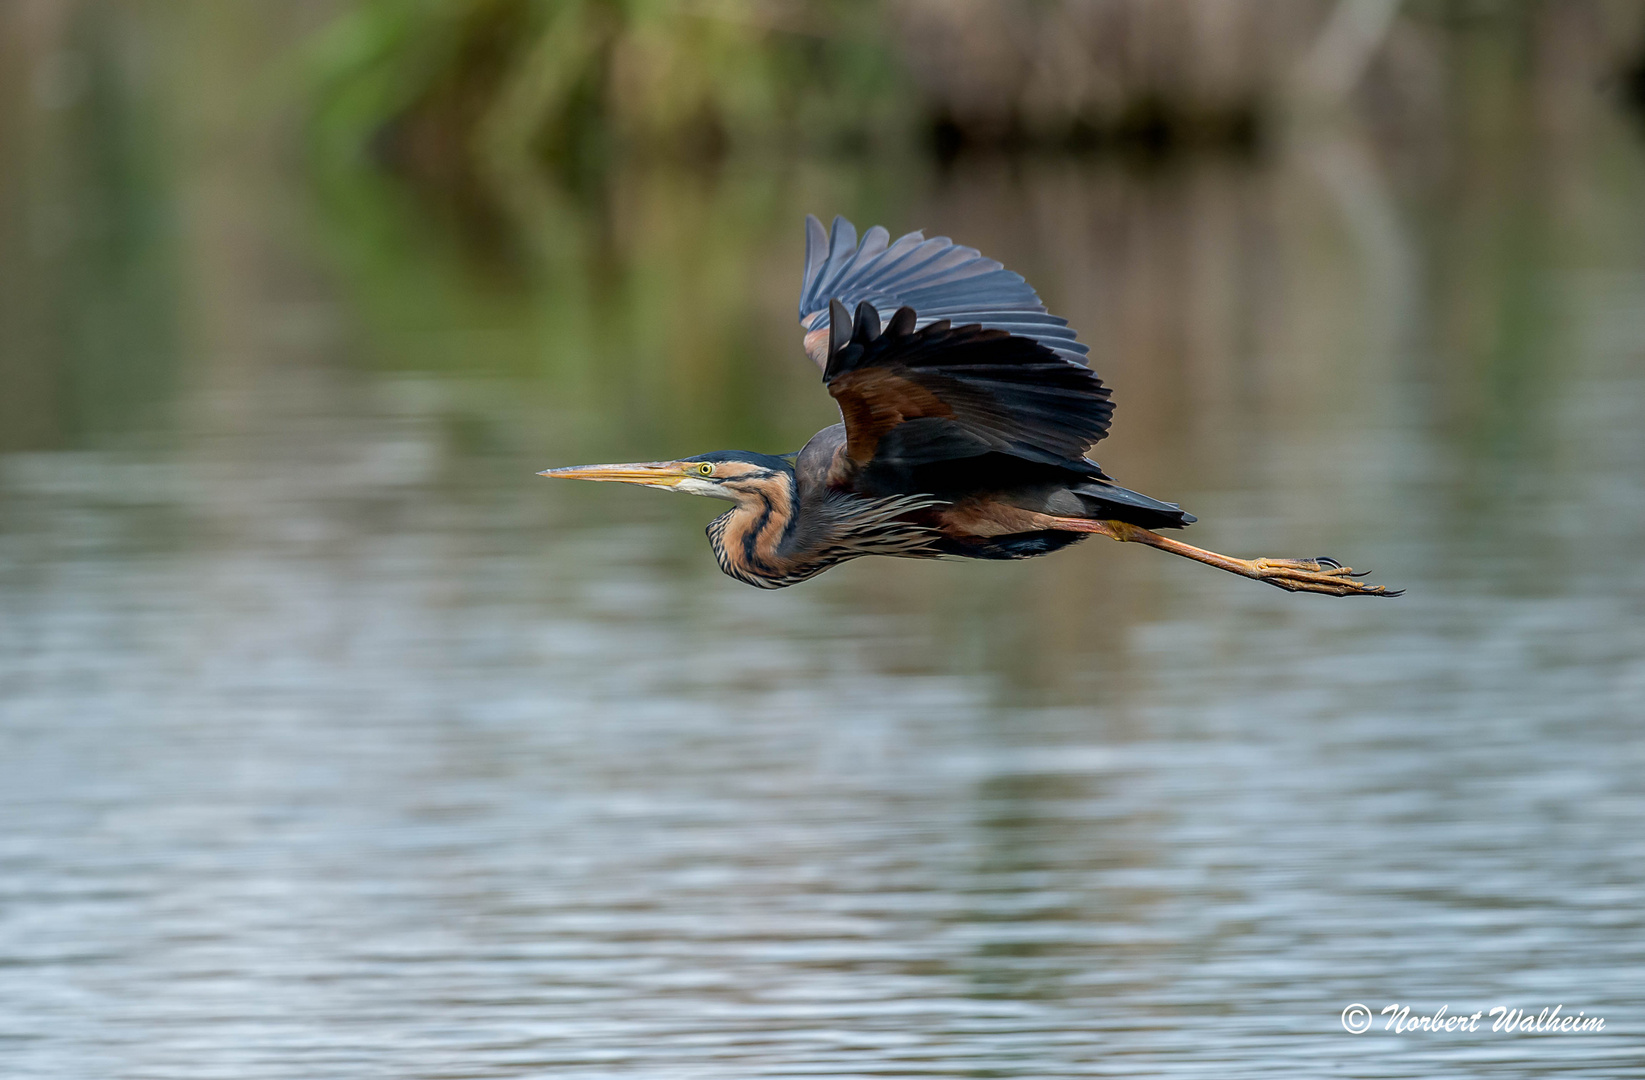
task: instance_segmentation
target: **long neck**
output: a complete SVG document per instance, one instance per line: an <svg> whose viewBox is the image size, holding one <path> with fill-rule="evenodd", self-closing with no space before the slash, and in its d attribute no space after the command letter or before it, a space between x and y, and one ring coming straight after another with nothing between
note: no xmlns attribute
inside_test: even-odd
<svg viewBox="0 0 1645 1080"><path fill-rule="evenodd" d="M708 534L722 572L761 588L778 588L804 581L841 562L865 555L935 556L940 553L940 534L919 520L923 511L943 501L926 496L867 498L810 487L802 497L791 474L769 483L738 489L738 506L709 523Z"/></svg>
<svg viewBox="0 0 1645 1080"><path fill-rule="evenodd" d="M800 549L808 545L797 544L800 504L793 475L785 473L760 484L737 488L738 505L709 524L707 532L720 567L727 575L763 588L778 588L807 579L831 565L831 561L819 563Z"/></svg>

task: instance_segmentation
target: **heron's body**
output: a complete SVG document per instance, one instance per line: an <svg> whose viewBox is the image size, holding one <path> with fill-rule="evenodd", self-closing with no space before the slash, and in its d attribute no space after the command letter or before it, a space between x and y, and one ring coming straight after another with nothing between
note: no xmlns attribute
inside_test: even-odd
<svg viewBox="0 0 1645 1080"><path fill-rule="evenodd" d="M548 470L544 475L637 483L728 500L735 504L707 528L716 559L725 574L757 587L778 588L804 581L841 562L866 555L1019 559L1048 554L1094 534L1140 542L1288 589L1346 595L1397 595L1360 582L1334 560L1241 560L1191 547L1153 532L1194 522L1180 507L1116 485L1085 453L1107 433L1112 410L1108 389L1082 361L1086 349L1020 278L968 248L912 233L891 244L885 229L871 229L859 246L851 225L837 218L831 237L810 217L801 309L805 351L823 368L823 382L840 406L843 422L820 431L795 455L776 456L730 450L670 461Z"/></svg>

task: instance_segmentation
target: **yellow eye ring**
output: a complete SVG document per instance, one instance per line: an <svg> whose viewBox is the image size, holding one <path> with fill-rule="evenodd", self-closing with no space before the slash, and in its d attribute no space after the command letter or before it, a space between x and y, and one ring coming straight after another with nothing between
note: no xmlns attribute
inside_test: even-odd
<svg viewBox="0 0 1645 1080"><path fill-rule="evenodd" d="M711 463L705 462L698 465L696 471L703 476L709 476L713 474L715 466Z"/></svg>

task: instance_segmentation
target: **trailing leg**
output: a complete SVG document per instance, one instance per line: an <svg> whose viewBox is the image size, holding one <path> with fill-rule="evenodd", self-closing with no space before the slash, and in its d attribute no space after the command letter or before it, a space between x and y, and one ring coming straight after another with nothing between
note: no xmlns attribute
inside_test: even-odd
<svg viewBox="0 0 1645 1080"><path fill-rule="evenodd" d="M1339 596L1399 596L1404 590L1389 591L1385 586L1367 584L1358 580L1362 575L1330 558L1300 559L1279 559L1271 558L1241 559L1198 548L1129 523L1115 520L1102 521L1061 518L1058 527L1104 535L1120 541L1140 543L1232 573L1262 581L1288 591L1307 591Z"/></svg>

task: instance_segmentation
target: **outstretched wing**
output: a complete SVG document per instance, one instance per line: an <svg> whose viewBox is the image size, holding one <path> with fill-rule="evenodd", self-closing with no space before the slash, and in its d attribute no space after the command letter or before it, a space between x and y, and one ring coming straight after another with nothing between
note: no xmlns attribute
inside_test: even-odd
<svg viewBox="0 0 1645 1080"><path fill-rule="evenodd" d="M855 226L838 216L827 234L818 218L808 214L805 272L799 308L807 353L821 366L826 366L830 300L841 300L850 311L867 301L884 320L904 305L916 309L918 327L946 319L954 326L977 325L1037 341L1067 361L1082 365L1089 348L1079 342L1065 319L1049 314L1032 287L1021 277L971 248L954 245L947 237L927 239L919 232L911 232L892 243L884 227L873 226L858 243Z"/></svg>
<svg viewBox="0 0 1645 1080"><path fill-rule="evenodd" d="M838 299L830 304L830 326L824 382L840 407L847 435L840 467L849 473L874 465L903 468L994 453L1088 473L1096 468L1083 458L1088 448L1106 434L1112 412L1109 391L1088 367L1071 362L1038 340L976 325L954 326L944 319L923 326L913 307L900 307L882 331L877 310L869 300L860 302L853 320Z"/></svg>

